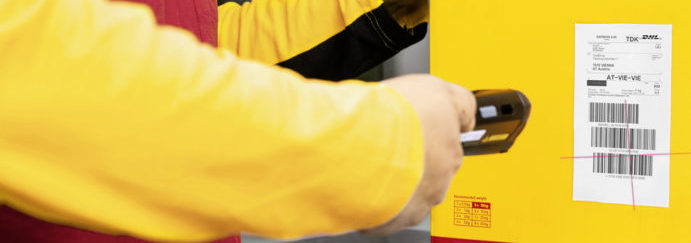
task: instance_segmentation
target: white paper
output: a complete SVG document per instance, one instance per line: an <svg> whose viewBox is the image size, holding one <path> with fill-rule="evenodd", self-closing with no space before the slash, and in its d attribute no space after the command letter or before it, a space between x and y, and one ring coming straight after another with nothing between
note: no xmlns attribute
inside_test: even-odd
<svg viewBox="0 0 691 243"><path fill-rule="evenodd" d="M671 98L672 25L598 24L576 24L575 41L574 142L574 177L573 200L664 207L669 206L669 167Z"/></svg>

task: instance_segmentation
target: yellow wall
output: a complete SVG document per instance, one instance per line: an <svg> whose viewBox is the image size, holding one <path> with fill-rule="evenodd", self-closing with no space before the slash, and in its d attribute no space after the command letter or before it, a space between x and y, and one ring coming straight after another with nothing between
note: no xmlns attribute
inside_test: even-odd
<svg viewBox="0 0 691 243"><path fill-rule="evenodd" d="M447 80L461 84L470 89L511 88L523 91L533 103L533 111L528 125L509 154L465 158L463 166L452 186L445 202L432 211L432 236L519 242L691 242L691 155L671 156L670 208L663 208L608 204L572 201L573 161L559 159L573 154L574 27L576 23L606 23L673 24L672 135L671 152L691 152L691 116L688 111L691 101L691 48L691 1L673 0L581 0L577 1L533 0L516 1L506 0L435 0L431 7L431 72ZM485 197L491 204L491 228L453 226L454 195Z"/></svg>

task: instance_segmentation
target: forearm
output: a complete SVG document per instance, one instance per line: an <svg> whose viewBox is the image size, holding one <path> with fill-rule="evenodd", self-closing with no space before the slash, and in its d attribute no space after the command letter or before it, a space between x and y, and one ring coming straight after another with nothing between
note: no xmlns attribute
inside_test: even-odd
<svg viewBox="0 0 691 243"><path fill-rule="evenodd" d="M397 93L384 87L353 82L340 85L306 80L292 72L240 60L226 52L221 54L194 41L190 35L171 28L157 28L149 12L128 4L116 4L93 0L29 0L10 2L0 6L0 11L7 14L0 18L0 51L0 138L0 200L42 219L107 232L133 235L148 239L166 241L205 241L241 231L276 237L296 237L320 233L334 233L373 226L385 222L401 209L417 185L422 172L422 138L419 122L413 110Z"/></svg>

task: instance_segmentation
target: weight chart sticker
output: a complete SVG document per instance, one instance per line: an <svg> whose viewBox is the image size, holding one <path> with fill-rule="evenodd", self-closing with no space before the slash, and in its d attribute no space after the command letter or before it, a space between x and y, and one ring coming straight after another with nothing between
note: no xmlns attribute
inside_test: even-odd
<svg viewBox="0 0 691 243"><path fill-rule="evenodd" d="M672 26L668 25L598 24L577 24L575 39L574 141L574 156L587 156L591 158L574 160L573 200L649 206L669 207L669 156L654 156L660 154L670 154Z"/></svg>
<svg viewBox="0 0 691 243"><path fill-rule="evenodd" d="M453 224L456 226L461 226L483 228L491 228L492 226L491 220L492 216L492 206L490 202L488 202L486 197L462 196L458 196L454 195L455 201L454 199Z"/></svg>

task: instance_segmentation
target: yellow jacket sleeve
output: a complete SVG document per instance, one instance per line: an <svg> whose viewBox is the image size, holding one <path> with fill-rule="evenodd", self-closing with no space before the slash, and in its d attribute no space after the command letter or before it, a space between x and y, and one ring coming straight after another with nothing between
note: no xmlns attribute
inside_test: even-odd
<svg viewBox="0 0 691 243"><path fill-rule="evenodd" d="M156 27L150 11L137 5L96 0L0 0L0 202L47 221L116 234L126 234L152 240L169 241L200 241L218 238L237 232L246 232L279 238L290 238L323 233L336 233L382 224L400 211L418 184L423 168L422 136L419 121L411 107L394 91L384 87L353 81L336 84L304 79L292 72L238 59L226 51L221 52L197 43L191 35L172 28Z"/></svg>
<svg viewBox="0 0 691 243"><path fill-rule="evenodd" d="M410 29L400 26L381 0L256 0L239 5L234 2L227 2L219 7L218 43L220 48L229 50L240 57L269 64L276 64L294 70L307 77L331 80L338 80L356 77L391 57L403 49L423 39L426 33L426 24L419 23Z"/></svg>
<svg viewBox="0 0 691 243"><path fill-rule="evenodd" d="M239 5L234 2L228 2L219 6L219 47L231 50L241 57L273 64L279 63L306 51L314 47L332 37L362 16L383 4L382 0L255 0Z"/></svg>

